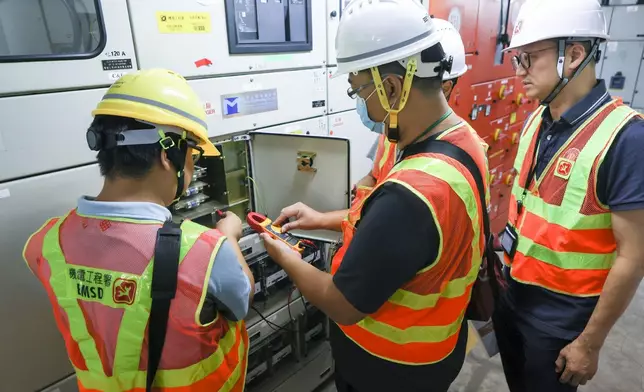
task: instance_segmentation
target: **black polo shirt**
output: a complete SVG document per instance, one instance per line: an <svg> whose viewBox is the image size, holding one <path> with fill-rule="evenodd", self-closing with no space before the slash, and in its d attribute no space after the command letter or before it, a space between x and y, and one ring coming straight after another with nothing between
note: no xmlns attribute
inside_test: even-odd
<svg viewBox="0 0 644 392"><path fill-rule="evenodd" d="M404 186L394 183L386 183L375 191L364 205L359 226L345 255L342 264L333 279L336 286L353 306L364 314L373 314L401 287L415 276L418 271L432 263L438 255L439 243L439 233L433 216L425 203ZM447 358L436 364L417 366L398 364L378 358L365 351L344 335L337 325L331 321L331 342L337 375L360 392L398 391L413 392L445 392L458 374L464 362L468 331L467 324L463 323L455 349ZM409 149L403 153L403 158L409 153ZM421 143L431 142L431 138Z"/></svg>
<svg viewBox="0 0 644 392"><path fill-rule="evenodd" d="M639 117L632 120L624 126L611 146L598 172L597 193L599 200L613 211L623 211L644 209L644 171L641 159L641 155L644 150L644 121ZM563 339L575 339L584 329L597 303L598 298L579 298L556 293L536 286L522 284L510 279L509 299L518 316L548 335ZM544 110L542 126L544 131L541 137L536 167L536 177L540 177L548 164L560 148L583 122L603 105L611 100L603 80L599 81L589 94L563 114L560 120L553 122L549 109Z"/></svg>

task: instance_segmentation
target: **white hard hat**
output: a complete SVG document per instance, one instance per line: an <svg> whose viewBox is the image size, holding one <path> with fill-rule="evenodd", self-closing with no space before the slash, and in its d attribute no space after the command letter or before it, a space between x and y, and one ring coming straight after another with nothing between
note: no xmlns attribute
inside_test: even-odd
<svg viewBox="0 0 644 392"><path fill-rule="evenodd" d="M442 19L432 18L436 29L444 33L440 42L443 49L447 57L452 56L452 65L451 72L444 72L443 80L453 79L461 76L467 72L468 68L465 59L465 48L461 36L454 26L448 21Z"/></svg>
<svg viewBox="0 0 644 392"><path fill-rule="evenodd" d="M589 39L596 38L606 41L609 37L607 30L605 16L600 4L597 0L528 0L521 8L516 22L509 47L504 50L509 50L544 40L559 38L585 38Z"/></svg>
<svg viewBox="0 0 644 392"><path fill-rule="evenodd" d="M436 67L440 65L440 61L429 63L422 63L420 53L424 50L437 44L441 40L442 32L437 30L426 9L416 0L352 0L343 11L339 25L335 43L338 67L334 77L398 61L404 66L409 58L417 57L418 68L415 75L419 77L437 77Z"/></svg>

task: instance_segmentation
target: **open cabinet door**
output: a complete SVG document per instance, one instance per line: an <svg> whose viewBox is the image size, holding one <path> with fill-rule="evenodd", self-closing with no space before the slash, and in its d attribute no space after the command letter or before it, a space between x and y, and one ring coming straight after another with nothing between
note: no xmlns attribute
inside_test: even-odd
<svg viewBox="0 0 644 392"><path fill-rule="evenodd" d="M271 219L276 219L284 207L301 202L318 211L324 212L348 209L350 201L350 185L349 168L350 147L349 140L335 137L300 135L292 135L276 134L257 131L250 133L250 149L252 172L254 183L254 210L264 214ZM296 230L291 233L300 237L329 242L335 242L341 237L339 232L320 230L308 231Z"/></svg>

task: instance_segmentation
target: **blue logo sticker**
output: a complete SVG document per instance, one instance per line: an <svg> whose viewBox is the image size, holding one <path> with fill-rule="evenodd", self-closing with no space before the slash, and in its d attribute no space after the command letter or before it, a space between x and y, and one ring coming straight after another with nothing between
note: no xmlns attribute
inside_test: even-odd
<svg viewBox="0 0 644 392"><path fill-rule="evenodd" d="M224 106L223 110L225 115L229 115L238 114L239 112L239 97L230 97L228 98L224 98Z"/></svg>

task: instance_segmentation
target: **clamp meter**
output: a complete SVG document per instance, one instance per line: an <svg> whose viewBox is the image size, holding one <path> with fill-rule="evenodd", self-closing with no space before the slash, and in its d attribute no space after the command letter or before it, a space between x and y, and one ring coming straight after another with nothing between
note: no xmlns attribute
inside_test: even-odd
<svg viewBox="0 0 644 392"><path fill-rule="evenodd" d="M282 241L292 249L300 253L304 252L305 242L299 240L293 236L287 233L283 233L280 226L272 225L272 220L261 214L254 212L252 212L247 215L247 222L252 229L259 234L266 233L274 239Z"/></svg>

